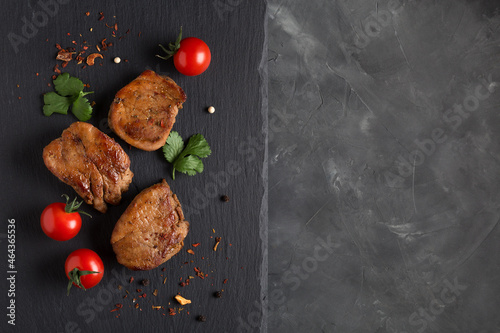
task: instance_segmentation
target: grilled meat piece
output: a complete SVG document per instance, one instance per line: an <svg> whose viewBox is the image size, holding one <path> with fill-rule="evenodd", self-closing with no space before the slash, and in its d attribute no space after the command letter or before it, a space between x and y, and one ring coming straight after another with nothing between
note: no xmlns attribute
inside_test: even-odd
<svg viewBox="0 0 500 333"><path fill-rule="evenodd" d="M189 231L189 223L185 221L181 206L175 194L173 194L167 182L163 181L144 190L137 195L125 211L116 224L111 237L111 243L119 263L133 270L150 270L165 262L181 250L183 246L183 241Z"/></svg>
<svg viewBox="0 0 500 333"><path fill-rule="evenodd" d="M61 137L56 139L44 148L43 155L44 163L51 172L63 182L73 187L76 192L84 199L87 204L92 204L96 210L105 213L107 209L106 202L115 205L120 202L122 193L128 190L129 185L132 180L133 174L130 168L130 159L121 147L111 138L90 124L83 122L75 122L62 132Z"/></svg>
<svg viewBox="0 0 500 333"><path fill-rule="evenodd" d="M146 70L142 74L120 90L116 95L109 112L108 117L110 127L118 136L131 145L137 148L148 151L156 150L164 145L175 122L175 118L178 113L178 110L182 108L182 103L186 101L186 96L183 90L171 79L165 76L161 76L150 70Z"/></svg>

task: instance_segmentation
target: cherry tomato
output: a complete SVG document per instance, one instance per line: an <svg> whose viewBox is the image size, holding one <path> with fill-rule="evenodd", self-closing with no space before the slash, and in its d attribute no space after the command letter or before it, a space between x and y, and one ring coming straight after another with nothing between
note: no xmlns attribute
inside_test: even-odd
<svg viewBox="0 0 500 333"><path fill-rule="evenodd" d="M174 65L179 72L187 76L195 76L201 74L208 68L211 61L211 53L207 44L200 39L193 37L189 37L181 40L179 49L174 56Z"/></svg>
<svg viewBox="0 0 500 333"><path fill-rule="evenodd" d="M193 76L201 74L209 67L211 60L211 53L207 44L199 38L189 37L182 40L182 27L175 43L169 43L169 50L160 44L160 48L167 54L164 56L157 55L157 57L167 60L169 58L173 56L174 60L174 65L179 72L188 76Z"/></svg>
<svg viewBox="0 0 500 333"><path fill-rule="evenodd" d="M89 214L77 210L83 202L77 203L75 198L72 203L68 203L69 199L68 195L62 195L66 197L67 204L59 202L48 205L43 211L41 215L40 221L42 229L46 235L55 240L62 241L68 240L76 236L80 230L82 223L80 213Z"/></svg>
<svg viewBox="0 0 500 333"><path fill-rule="evenodd" d="M71 253L67 258L65 264L65 271L69 281L67 289L67 293L69 294L71 286L74 285L85 290L96 286L102 279L104 272L104 266L102 261L98 254L91 250L83 248L84 249L79 249Z"/></svg>

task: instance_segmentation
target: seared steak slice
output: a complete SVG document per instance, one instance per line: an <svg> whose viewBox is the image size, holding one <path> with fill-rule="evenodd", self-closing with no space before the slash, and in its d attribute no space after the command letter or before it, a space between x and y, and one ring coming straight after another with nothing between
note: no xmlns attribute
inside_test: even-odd
<svg viewBox="0 0 500 333"><path fill-rule="evenodd" d="M108 117L109 124L111 128L118 136L131 145L137 148L148 151L156 150L164 145L175 122L175 118L178 113L178 110L182 108L182 103L186 101L186 96L183 90L171 79L165 76L161 76L150 70L146 70L142 74L120 90L116 95L109 112Z"/></svg>
<svg viewBox="0 0 500 333"><path fill-rule="evenodd" d="M43 155L44 163L51 172L63 182L73 187L76 192L89 204L93 205L95 209L103 213L107 210L106 202L115 205L120 202L122 193L128 190L128 186L132 180L133 174L130 168L130 161L128 156L114 140L90 124L83 122L75 122L64 130L60 138L56 139L44 148Z"/></svg>
<svg viewBox="0 0 500 333"><path fill-rule="evenodd" d="M137 195L125 211L116 224L111 237L111 243L119 263L133 270L150 270L165 262L181 250L183 246L183 241L189 231L189 223L185 221L181 206L175 194L171 192L169 185L165 180L144 190Z"/></svg>

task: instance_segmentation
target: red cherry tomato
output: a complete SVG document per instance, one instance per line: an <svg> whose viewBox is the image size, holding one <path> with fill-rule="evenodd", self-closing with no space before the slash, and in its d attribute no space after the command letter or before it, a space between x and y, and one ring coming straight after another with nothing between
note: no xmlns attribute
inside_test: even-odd
<svg viewBox="0 0 500 333"><path fill-rule="evenodd" d="M179 72L187 76L195 76L201 74L209 67L211 60L211 53L207 44L200 39L193 37L189 37L181 40L179 49L174 56L174 65Z"/></svg>
<svg viewBox="0 0 500 333"><path fill-rule="evenodd" d="M160 48L165 52L165 56L155 55L160 58L166 60L173 56L174 60L174 65L179 72L188 76L193 76L201 74L209 67L211 60L211 53L207 44L199 38L191 37L182 39L182 26L180 32L174 44L169 42L168 49L160 44Z"/></svg>
<svg viewBox="0 0 500 333"><path fill-rule="evenodd" d="M83 248L85 249L79 249L71 253L67 258L65 264L65 272L69 280L67 292L68 294L72 285L74 285L85 290L96 286L102 279L104 272L104 266L102 261L98 254L91 250Z"/></svg>
<svg viewBox="0 0 500 333"><path fill-rule="evenodd" d="M88 215L87 213L77 210L83 202L78 203L75 198L72 203L68 203L69 199L68 195L62 195L66 197L67 203L61 203L59 202L48 205L43 211L41 215L40 221L42 229L46 235L55 240L62 241L68 240L76 236L80 230L82 223L80 213Z"/></svg>

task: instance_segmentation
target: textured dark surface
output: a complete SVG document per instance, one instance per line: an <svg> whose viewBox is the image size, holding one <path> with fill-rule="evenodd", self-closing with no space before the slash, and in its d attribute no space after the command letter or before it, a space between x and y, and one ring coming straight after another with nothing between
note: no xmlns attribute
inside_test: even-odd
<svg viewBox="0 0 500 333"><path fill-rule="evenodd" d="M0 205L0 286L2 315L0 332L235 332L239 317L245 317L256 308L249 300L259 298L267 280L260 277L268 274L262 269L264 245L260 231L265 225L265 130L266 115L265 108L266 62L260 61L267 50L265 43L265 1L246 2L220 0L203 2L193 1L144 1L124 2L80 1L49 7L53 15L39 15L42 8L37 1L5 2L2 12L2 30L1 57L4 82L0 93L3 104L0 114L2 190ZM88 98L96 103L91 123L116 139L130 156L134 179L119 205L102 214L85 205L84 209L93 215L92 219L85 217L81 233L68 242L55 242L44 235L39 224L39 216L45 206L61 199L62 192L74 195L73 190L53 176L43 165L41 149L77 119L72 115L54 115L47 119L42 113L42 93L54 90L49 85L57 51L55 44L67 47L87 41L91 51L104 38L113 44L95 66L85 68L72 61L64 70L91 85L86 90L95 92ZM107 112L116 92L147 68L172 77L186 92L187 100L173 128L185 139L196 133L202 133L212 147L212 156L204 159L205 171L193 177L177 173L175 181L171 179L171 165L166 162L161 151L147 152L131 148L110 131L106 124ZM110 244L110 237L115 223L136 194L162 179L166 180L179 198L191 227L184 250L159 268L145 272L131 272L117 263ZM154 57L160 51L157 44L174 41L182 24L185 36L195 36L205 40L212 50L212 62L206 73L196 77L185 77L176 72L172 64ZM99 286L85 292L74 288L68 298L65 293L67 280L62 269L68 253L82 247L91 248L101 255L107 270ZM7 324L7 228L8 219L16 220L16 327ZM10 32L23 36L24 17L28 21L39 20L41 26L20 44L16 53L8 38ZM204 280L196 276L187 287L179 287L179 279L196 275L195 266L208 275ZM179 306L173 298L179 292L193 302L179 312ZM216 237L223 237L216 253L212 250ZM117 37L112 38L112 26L116 22L118 26ZM224 289L222 299L214 298L214 292ZM110 313L117 303L123 303L123 309ZM150 279L150 286L139 285L140 279ZM217 109L213 116L206 111L211 104ZM197 315L206 315L207 321L203 323L196 320ZM219 199L222 194L231 197L227 204ZM116 55L122 58L121 64L114 64L112 60ZM176 308L177 315L169 316L168 308ZM99 12L103 12L105 18L98 22ZM159 310L152 309L153 304L165 307ZM185 253L191 247L196 255ZM197 248L189 245L198 242L202 244ZM133 297L141 308L134 308ZM129 285L129 277L134 277L136 281ZM158 289L158 296L153 296L154 289ZM138 298L144 292L147 298Z"/></svg>
<svg viewBox="0 0 500 333"><path fill-rule="evenodd" d="M500 8L497 1L291 1L271 0L269 4L269 196L269 332L499 332L500 284L499 244L500 192L499 92Z"/></svg>

